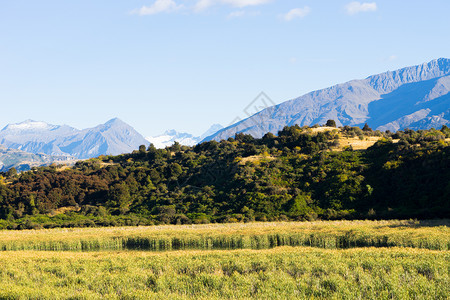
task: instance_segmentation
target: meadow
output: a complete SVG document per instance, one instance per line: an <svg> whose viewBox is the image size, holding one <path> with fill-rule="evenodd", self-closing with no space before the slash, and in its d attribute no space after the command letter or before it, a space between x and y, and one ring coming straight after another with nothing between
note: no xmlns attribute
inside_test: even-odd
<svg viewBox="0 0 450 300"><path fill-rule="evenodd" d="M450 238L448 220L424 221L408 220L394 221L337 221L219 224L172 226L34 230L14 231L0 231L0 289L0 299L447 299L450 292Z"/></svg>
<svg viewBox="0 0 450 300"><path fill-rule="evenodd" d="M70 252L23 251L0 253L0 299L197 299L248 299L252 298L275 299L437 299L447 299L450 292L449 266L450 254L446 251L400 248L378 248L336 250L299 247L282 247L268 250L251 250L175 251L159 253L138 251L84 252L80 253Z"/></svg>
<svg viewBox="0 0 450 300"><path fill-rule="evenodd" d="M173 250L252 249L267 249L280 246L307 246L330 249L340 249L360 247L408 247L435 250L450 250L450 239L449 220L424 221L410 220L392 221L336 221L249 223L190 225L175 225L132 227L86 228L52 229L13 231L0 231L0 251L15 250L84 251L113 250L138 250L161 251Z"/></svg>

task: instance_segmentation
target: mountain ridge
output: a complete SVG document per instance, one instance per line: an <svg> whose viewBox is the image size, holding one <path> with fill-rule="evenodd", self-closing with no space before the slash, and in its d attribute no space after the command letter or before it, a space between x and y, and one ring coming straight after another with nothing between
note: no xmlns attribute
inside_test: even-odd
<svg viewBox="0 0 450 300"><path fill-rule="evenodd" d="M80 130L66 125L53 125L41 121L27 120L19 123L6 125L0 132L0 144L8 148L17 149L34 154L43 153L48 155L65 156L72 156L79 159L84 159L106 154L110 154L115 155L123 153L127 153L138 148L142 144L146 145L149 143L135 130L129 125L118 118L114 118L103 124L98 125L94 127Z"/></svg>
<svg viewBox="0 0 450 300"><path fill-rule="evenodd" d="M376 129L394 131L408 127L415 129L427 129L432 125L443 125L449 123L448 114L444 112L450 107L450 59L440 58L420 65L407 67L398 70L372 75L360 80L354 80L327 88L311 92L304 95L267 108L204 139L204 141L213 140L217 141L231 137L238 133L250 134L255 137L260 137L267 132L277 133L285 126L323 124L329 119L335 120L338 125L360 126L365 123ZM406 115L415 115L410 118L406 118Z"/></svg>

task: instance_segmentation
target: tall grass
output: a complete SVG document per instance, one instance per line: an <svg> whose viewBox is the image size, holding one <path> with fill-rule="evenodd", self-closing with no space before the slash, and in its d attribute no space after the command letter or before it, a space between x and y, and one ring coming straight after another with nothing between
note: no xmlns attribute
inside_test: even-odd
<svg viewBox="0 0 450 300"><path fill-rule="evenodd" d="M210 299L406 299L447 299L450 294L449 252L406 248L377 248L334 250L299 247L282 247L275 249L261 250L205 251L184 251L157 253L137 251L76 253L72 252L17 251L0 253L0 299Z"/></svg>
<svg viewBox="0 0 450 300"><path fill-rule="evenodd" d="M450 233L448 220L436 221L411 221L339 221L280 223L260 223L168 226L138 227L29 230L25 231L0 231L0 251L25 250L80 251L115 250L144 250L155 251L197 249L201 250L226 249L266 249L282 246L305 246L329 249L343 249L361 247L406 247L436 250L450 250Z"/></svg>

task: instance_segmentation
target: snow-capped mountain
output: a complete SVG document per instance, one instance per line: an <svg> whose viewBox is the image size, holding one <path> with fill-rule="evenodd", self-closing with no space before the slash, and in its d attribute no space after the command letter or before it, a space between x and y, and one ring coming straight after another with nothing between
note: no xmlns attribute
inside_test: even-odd
<svg viewBox="0 0 450 300"><path fill-rule="evenodd" d="M151 143L157 148L164 148L172 145L176 142L182 145L191 146L195 145L207 137L215 133L223 128L223 126L219 124L214 124L204 133L200 136L196 137L194 135L187 133L181 133L174 130L169 130L160 135L151 137L147 137L146 140Z"/></svg>
<svg viewBox="0 0 450 300"><path fill-rule="evenodd" d="M65 125L53 125L38 121L28 120L15 124L9 124L0 131L0 144L8 148L17 149L34 154L41 153L56 156L70 156L81 159L94 157L105 154L110 154L114 155L124 153L128 153L134 150L138 149L139 145L148 145L148 142L136 131L129 125L116 118L105 123L92 128L81 130Z"/></svg>
<svg viewBox="0 0 450 300"><path fill-rule="evenodd" d="M432 127L439 128L443 125L450 123L450 59L441 58L421 65L409 67L372 76L362 80L355 80L318 91L312 92L295 99L267 108L250 117L219 131L205 140L219 140L234 137L236 133L243 133L250 134L256 137L261 137L268 132L276 134L285 126L301 125L325 124L328 119L334 119L338 125L354 125L359 126L366 123L374 129L395 131L407 128L414 129L427 129Z"/></svg>
<svg viewBox="0 0 450 300"><path fill-rule="evenodd" d="M163 133L163 134L151 137L147 137L146 140L152 144L157 148L165 148L166 146L170 146L174 144L176 142L180 143L181 145L192 146L198 143L197 142L196 138L191 134L187 133L180 133L175 130L168 130Z"/></svg>

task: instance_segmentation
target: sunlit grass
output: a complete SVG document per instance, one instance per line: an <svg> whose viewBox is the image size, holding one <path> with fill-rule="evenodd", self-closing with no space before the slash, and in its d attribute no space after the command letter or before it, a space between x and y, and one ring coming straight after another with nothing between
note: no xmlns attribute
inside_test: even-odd
<svg viewBox="0 0 450 300"><path fill-rule="evenodd" d="M280 246L309 246L330 249L335 249L361 247L407 247L440 250L450 250L450 233L448 220L432 221L394 221L329 221L307 222L251 223L194 225L185 225L138 227L89 228L77 229L54 229L15 231L0 231L0 250L6 251L17 250L50 250L54 251L73 250L93 251L98 250L122 250L126 249L158 251L165 250L194 249L265 249Z"/></svg>
<svg viewBox="0 0 450 300"><path fill-rule="evenodd" d="M450 293L449 266L450 252L405 248L377 248L334 250L305 247L280 247L275 249L258 250L206 251L171 251L162 253L135 251L105 252L67 252L21 251L0 253L0 299L30 298L49 299L61 298L82 299L181 299L185 298L200 299L215 299L219 298L238 299L262 298L267 299L313 298L350 299L446 299Z"/></svg>

